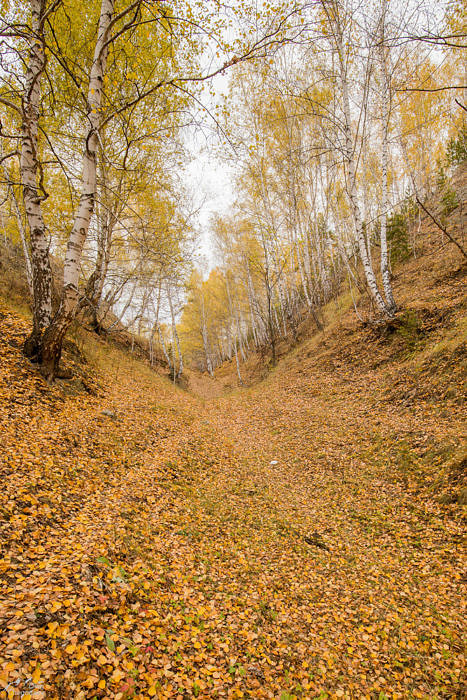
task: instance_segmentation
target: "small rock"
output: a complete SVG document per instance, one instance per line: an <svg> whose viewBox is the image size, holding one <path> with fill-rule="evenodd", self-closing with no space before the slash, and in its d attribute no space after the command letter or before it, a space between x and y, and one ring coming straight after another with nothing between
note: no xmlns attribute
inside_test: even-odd
<svg viewBox="0 0 467 700"><path fill-rule="evenodd" d="M276 460L272 460L270 463L271 466L277 465L278 463L278 461Z"/></svg>
<svg viewBox="0 0 467 700"><path fill-rule="evenodd" d="M115 418L117 417L115 413L112 411L108 409L104 409L101 413L102 415L107 416L111 418Z"/></svg>

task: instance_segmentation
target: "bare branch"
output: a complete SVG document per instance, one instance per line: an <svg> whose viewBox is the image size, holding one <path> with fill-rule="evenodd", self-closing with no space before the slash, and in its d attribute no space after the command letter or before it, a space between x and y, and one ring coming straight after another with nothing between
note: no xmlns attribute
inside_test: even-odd
<svg viewBox="0 0 467 700"><path fill-rule="evenodd" d="M467 253L463 248L447 230L447 229L427 208L423 202L422 202L417 193L415 193L415 197L418 204L429 217L441 232L457 247L465 258L467 258Z"/></svg>

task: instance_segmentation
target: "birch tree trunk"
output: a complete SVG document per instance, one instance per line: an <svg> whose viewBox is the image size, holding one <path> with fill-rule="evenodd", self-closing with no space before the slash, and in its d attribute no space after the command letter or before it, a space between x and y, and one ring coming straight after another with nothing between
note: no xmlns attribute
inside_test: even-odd
<svg viewBox="0 0 467 700"><path fill-rule="evenodd" d="M211 377L213 377L213 370L210 349L209 351L208 333L205 310L204 293L201 289L201 316L202 328L201 330L206 362L206 367L208 372Z"/></svg>
<svg viewBox="0 0 467 700"><path fill-rule="evenodd" d="M176 372L175 361L174 357L174 365L173 369L174 379L180 377L183 371L183 359L181 351L180 342L177 330L175 316L172 299L171 292L168 284L166 284L166 289L168 300L171 318L172 331L174 340L179 358L179 367L178 372Z"/></svg>
<svg viewBox="0 0 467 700"><path fill-rule="evenodd" d="M9 191L11 194L11 198L16 213L16 217L22 245L25 262L26 276L28 286L31 298L34 298L33 275L30 250L28 245L27 236L19 203L15 193L13 184L10 184ZM7 183L10 179L9 174L6 168L4 166L4 173Z"/></svg>
<svg viewBox="0 0 467 700"><path fill-rule="evenodd" d="M78 288L81 256L95 206L97 150L99 141L100 111L102 99L103 80L106 68L108 51L108 36L114 11L114 0L102 0L97 36L89 81L87 100L87 123L85 131L81 193L72 229L68 240L64 264L63 286L59 308L43 336L41 358L42 372L48 379L52 379L58 370L64 336L74 317L78 306L79 296Z"/></svg>
<svg viewBox="0 0 467 700"><path fill-rule="evenodd" d="M110 261L110 252L113 226L112 217L103 216L98 236L96 261L94 270L88 280L82 301L82 305L90 307L92 329L100 334L101 329L101 325L98 318L99 307Z"/></svg>
<svg viewBox="0 0 467 700"><path fill-rule="evenodd" d="M382 7L379 59L382 85L382 202L382 214L380 235L381 253L381 270L384 293L389 314L394 315L397 308L394 298L392 288L388 256L387 233L387 219L389 207L388 169L389 151L388 137L389 131L390 107L390 98L389 79L386 62L386 55L384 43L385 39L385 32L386 10L387 0L383 0Z"/></svg>
<svg viewBox="0 0 467 700"><path fill-rule="evenodd" d="M387 307L378 287L377 281L369 257L365 237L364 227L358 199L356 166L354 148L354 139L351 120L347 65L345 61L341 27L337 18L333 23L335 32L335 39L339 62L339 75L341 87L344 118L345 146L345 166L348 180L347 189L353 215L357 236L360 256L370 294L378 310L387 318L391 318L394 314Z"/></svg>
<svg viewBox="0 0 467 700"><path fill-rule="evenodd" d="M95 267L87 282L85 291L80 303L82 307L86 306L90 308L92 328L99 334L101 330L101 325L98 318L100 304L109 266L114 228L117 222L118 209L120 204L123 180L123 170L120 177L113 200L107 206L103 203L96 212L96 218L98 223L97 232L97 250ZM109 190L105 164L101 164L102 174L102 187L104 191Z"/></svg>
<svg viewBox="0 0 467 700"><path fill-rule="evenodd" d="M157 328L159 340L165 359L166 359L170 374L174 375L174 370L173 365L168 352L163 335L161 327L159 322L157 322Z"/></svg>
<svg viewBox="0 0 467 700"><path fill-rule="evenodd" d="M155 314L155 320L154 324L153 333L154 334L156 329L157 329L159 341L161 347L169 369L169 373L173 376L173 366L166 346L161 327L159 319L161 298L162 282L162 278L160 278L158 288L157 304Z"/></svg>
<svg viewBox="0 0 467 700"><path fill-rule="evenodd" d="M31 23L32 33L25 79L25 89L22 107L22 133L20 167L25 212L30 236L33 297L32 309L33 315L33 329L24 346L24 351L27 356L41 361L41 342L44 331L49 327L52 317L52 274L49 255L49 250L41 204L46 195L41 190L42 173L38 157L38 137L41 91L41 81L46 62L44 43L44 24L46 8L46 0L31 0Z"/></svg>
<svg viewBox="0 0 467 700"><path fill-rule="evenodd" d="M257 346L260 344L261 324L263 327L264 332L264 323L259 312L259 305L256 296L250 269L250 264L247 256L244 257L247 276L247 290L250 312L252 326L255 345Z"/></svg>
<svg viewBox="0 0 467 700"><path fill-rule="evenodd" d="M238 316L236 320L237 327L237 331L233 340L234 349L236 364L236 369L238 378L240 385L243 385L238 354L239 334L239 329ZM226 271L225 277L227 294L229 307L229 313L231 320L233 317L233 308L231 295L229 282L228 277L228 272Z"/></svg>

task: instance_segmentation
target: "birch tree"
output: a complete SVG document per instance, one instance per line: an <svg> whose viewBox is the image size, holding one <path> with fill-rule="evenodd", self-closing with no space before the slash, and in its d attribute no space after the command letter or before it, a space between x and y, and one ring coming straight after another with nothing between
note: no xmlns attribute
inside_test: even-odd
<svg viewBox="0 0 467 700"><path fill-rule="evenodd" d="M394 314L394 308L385 302L379 289L375 273L372 266L365 236L364 223L362 217L357 184L357 135L354 130L349 97L350 56L349 52L350 40L345 41L345 27L352 26L350 19L343 10L338 0L330 2L323 2L323 7L328 23L332 43L337 55L337 68L343 119L344 143L343 151L347 183L346 187L352 210L361 261L369 291L377 309L384 317L391 318ZM387 253L382 252L382 261L387 259ZM386 274L386 282L390 285L390 279Z"/></svg>
<svg viewBox="0 0 467 700"><path fill-rule="evenodd" d="M131 0L116 8L114 0L102 0L97 9L94 1L85 8L83 25L94 38L91 54L71 56L65 38L53 30L63 30L71 20L71 33L79 31L83 17L77 4L72 5L69 16L62 0L32 0L1 21L0 32L10 42L19 74L23 41L29 48L23 87L18 88L15 74L0 96L3 105L15 112L20 123L21 176L25 211L31 240L31 257L33 272L33 330L25 345L25 353L40 364L42 373L51 381L58 371L63 339L79 307L80 267L83 251L95 212L98 162L104 127L125 113L133 113L140 103L148 103L157 96L177 91L190 98L198 84L242 60L247 60L283 41L297 9L280 2L266 14L263 34L257 32L260 18L252 4L250 16L243 11L244 31L234 46L231 40L220 35L228 20L227 16L205 14L205 4L194 0L188 7L172 8L161 2L154 3L143 0ZM75 150L71 159L82 161L78 197L67 238L58 309L52 309L52 280L49 246L42 205L47 196L44 186L44 164L41 155L42 140L55 154L54 133L46 131L40 108L45 106L42 90L48 59L56 71L46 73L53 91L61 84L72 97L67 107L72 123L78 127L79 138L73 142L81 145L81 154ZM155 45L163 55L175 56L161 77L137 51L127 49L135 35L149 54ZM200 69L198 58L204 36L206 46L213 43L212 32L219 32L214 42L224 57L214 68ZM118 94L112 94L107 84L109 55L113 66L123 59L124 83ZM81 100L85 103L81 119L76 106ZM51 81L61 72L56 85Z"/></svg>

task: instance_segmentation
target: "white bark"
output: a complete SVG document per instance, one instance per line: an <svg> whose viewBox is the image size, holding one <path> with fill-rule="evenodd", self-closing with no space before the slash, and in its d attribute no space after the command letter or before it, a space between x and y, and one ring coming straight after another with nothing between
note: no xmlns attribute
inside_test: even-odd
<svg viewBox="0 0 467 700"><path fill-rule="evenodd" d="M238 317L237 319L237 330L233 340L234 351L236 363L236 368L238 379L240 384L243 385L238 354L239 334ZM229 338L231 331L230 327L231 325L231 320L234 318L232 301L229 282L228 277L228 270L225 273L226 288L228 300L229 308Z"/></svg>
<svg viewBox="0 0 467 700"><path fill-rule="evenodd" d="M259 305L256 296L252 278L251 275L250 264L247 256L245 256L245 261L247 276L247 288L250 311L252 327L256 346L260 345L260 336L264 337L264 331L265 327L264 322L259 311Z"/></svg>
<svg viewBox="0 0 467 700"><path fill-rule="evenodd" d="M176 326L175 314L172 299L170 287L168 283L166 283L166 289L170 312L173 337L176 346L179 359L179 367L178 372L176 372L175 361L174 357L174 368L173 366L174 379L181 376L183 371L183 359L181 351L180 342Z"/></svg>
<svg viewBox="0 0 467 700"><path fill-rule="evenodd" d="M174 374L174 370L173 365L167 350L161 327L159 322L157 320L157 328L159 340L164 356L167 362L170 374Z"/></svg>
<svg viewBox="0 0 467 700"><path fill-rule="evenodd" d="M213 377L213 370L210 349L209 351L208 333L205 310L204 293L202 288L201 290L201 318L202 328L201 330L207 370L210 376Z"/></svg>
<svg viewBox="0 0 467 700"><path fill-rule="evenodd" d="M47 239L41 204L45 194L40 191L41 172L38 157L38 135L41 93L41 80L46 62L43 35L43 22L45 11L45 0L31 0L31 24L32 34L30 41L29 58L25 78L25 90L22 106L22 133L20 167L25 212L30 234L33 294L33 346L27 354L36 354L36 343L50 323L52 316L52 276Z"/></svg>
<svg viewBox="0 0 467 700"><path fill-rule="evenodd" d="M339 75L341 86L344 117L345 145L345 165L347 173L347 190L352 210L357 236L359 251L369 291L379 311L387 317L391 315L379 290L376 278L369 257L366 243L363 223L358 199L356 166L354 150L354 140L351 119L347 68L344 56L344 49L340 27L336 26L335 36L339 60Z"/></svg>
<svg viewBox="0 0 467 700"><path fill-rule="evenodd" d="M381 252L381 270L384 292L388 309L391 314L396 310L396 304L393 295L389 265L388 257L387 234L387 219L389 207L388 167L389 151L388 137L389 131L390 107L390 96L389 79L386 61L386 52L384 44L385 36L385 24L387 0L383 0L382 5L381 28L379 54L379 60L381 76L382 102L382 206L383 211L381 222L380 236Z"/></svg>
<svg viewBox="0 0 467 700"><path fill-rule="evenodd" d="M88 108L87 119L88 123L85 132L85 148L83 156L83 165L81 194L72 229L68 241L64 265L64 295L62 303L65 307L66 312L72 311L77 301L80 263L82 251L94 209L96 190L96 167L99 129L103 82L107 60L108 49L106 44L114 10L114 0L102 0L97 37L91 71L87 98Z"/></svg>
<svg viewBox="0 0 467 700"><path fill-rule="evenodd" d="M11 184L9 188L11 195L11 199L16 213L16 217L21 240L25 263L26 275L27 283L32 300L34 297L33 272L30 250L28 245L27 236L23 221L23 218L19 203L14 190L14 186ZM5 166L4 168L4 173L7 183L9 179L9 175Z"/></svg>

